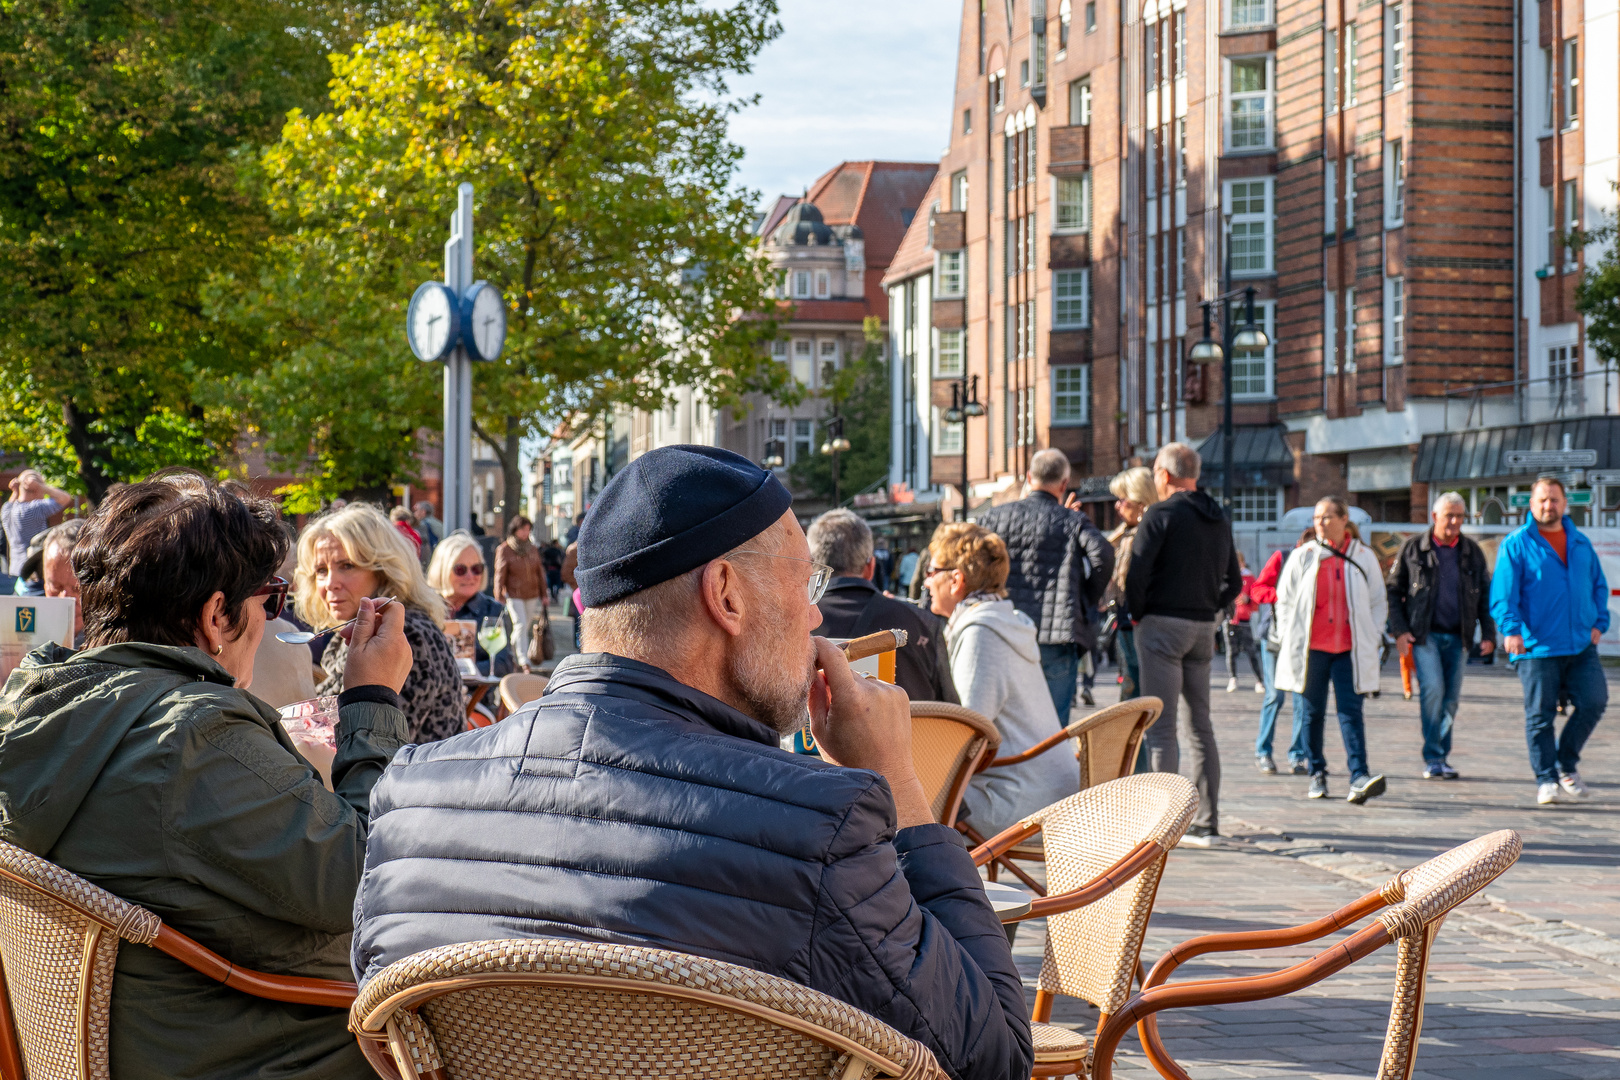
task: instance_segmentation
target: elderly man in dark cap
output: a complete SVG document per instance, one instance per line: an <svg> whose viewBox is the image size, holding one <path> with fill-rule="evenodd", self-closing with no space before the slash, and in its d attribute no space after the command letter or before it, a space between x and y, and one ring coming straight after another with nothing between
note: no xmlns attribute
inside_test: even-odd
<svg viewBox="0 0 1620 1080"><path fill-rule="evenodd" d="M644 945L705 955L786 977L850 1002L928 1046L952 1078L982 1080L1029 1076L1033 1050L1023 991L1006 939L956 831L935 823L911 760L908 698L897 688L855 676L839 651L811 633L821 621L815 605L832 570L813 562L785 490L772 474L725 450L681 445L653 450L619 472L593 505L577 541L585 652L560 662L543 696L500 724L399 753L371 795L372 824L354 938L354 969L362 983L393 961L438 945L518 936L561 937ZM778 746L803 722L808 707L814 736L833 765Z"/></svg>

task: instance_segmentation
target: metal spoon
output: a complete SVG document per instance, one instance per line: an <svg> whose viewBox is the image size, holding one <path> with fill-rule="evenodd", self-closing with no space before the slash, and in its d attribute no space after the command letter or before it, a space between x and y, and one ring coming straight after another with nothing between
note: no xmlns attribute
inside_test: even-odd
<svg viewBox="0 0 1620 1080"><path fill-rule="evenodd" d="M343 628L354 625L359 620L357 618L319 632L302 631L280 632L276 636L279 641L291 644L304 644ZM383 603L376 608L376 612L380 612L396 600L390 597L385 599Z"/></svg>

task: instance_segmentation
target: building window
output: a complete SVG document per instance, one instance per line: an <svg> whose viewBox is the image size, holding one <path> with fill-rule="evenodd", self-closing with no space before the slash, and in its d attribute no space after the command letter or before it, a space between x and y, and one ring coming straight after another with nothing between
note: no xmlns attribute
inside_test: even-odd
<svg viewBox="0 0 1620 1080"><path fill-rule="evenodd" d="M1095 0L1088 0L1085 9L1086 31L1088 33L1094 32L1097 27L1096 12L1096 4Z"/></svg>
<svg viewBox="0 0 1620 1080"><path fill-rule="evenodd" d="M1020 86L1027 88L1030 84L1030 63L1028 59L1020 60Z"/></svg>
<svg viewBox="0 0 1620 1080"><path fill-rule="evenodd" d="M1338 355L1339 343L1337 329L1338 298L1333 292L1324 292L1322 340L1323 370L1325 375L1337 374L1339 364Z"/></svg>
<svg viewBox="0 0 1620 1080"><path fill-rule="evenodd" d="M794 432L792 441L790 462L812 459L814 452L814 421L810 419L798 419L793 421Z"/></svg>
<svg viewBox="0 0 1620 1080"><path fill-rule="evenodd" d="M1578 93L1579 86L1578 69L1578 40L1569 38L1563 45L1563 71L1564 122L1566 127L1575 124L1579 116Z"/></svg>
<svg viewBox="0 0 1620 1080"><path fill-rule="evenodd" d="M1076 426L1089 424L1090 385L1091 365L1055 366L1051 370L1052 399L1051 420L1053 426Z"/></svg>
<svg viewBox="0 0 1620 1080"><path fill-rule="evenodd" d="M1338 52L1338 44L1339 34L1337 30L1327 30L1324 35L1324 55L1323 62L1324 84L1324 110L1329 113L1337 112L1339 106L1340 82L1341 76Z"/></svg>
<svg viewBox="0 0 1620 1080"><path fill-rule="evenodd" d="M966 211L968 203L969 183L966 169L957 172L952 175L950 185L950 207L952 211Z"/></svg>
<svg viewBox="0 0 1620 1080"><path fill-rule="evenodd" d="M1352 152L1344 158L1342 164L1342 175L1344 190L1344 231L1348 234L1353 234L1356 228L1356 160Z"/></svg>
<svg viewBox="0 0 1620 1080"><path fill-rule="evenodd" d="M1068 46L1072 14L1071 0L1062 0L1059 9L1059 56L1062 57Z"/></svg>
<svg viewBox="0 0 1620 1080"><path fill-rule="evenodd" d="M1056 177L1056 228L1060 231L1084 231L1089 229L1091 224L1091 175L1089 169L1077 177Z"/></svg>
<svg viewBox="0 0 1620 1080"><path fill-rule="evenodd" d="M1556 395L1560 404L1573 387L1576 378L1580 373L1580 347L1575 345L1556 345L1547 350L1547 388Z"/></svg>
<svg viewBox="0 0 1620 1080"><path fill-rule="evenodd" d="M1080 329L1089 327L1091 323L1091 291L1090 268L1053 271L1053 294L1054 300L1053 329Z"/></svg>
<svg viewBox="0 0 1620 1080"><path fill-rule="evenodd" d="M1092 95L1089 77L1073 81L1069 85L1069 124L1085 126L1090 124Z"/></svg>
<svg viewBox="0 0 1620 1080"><path fill-rule="evenodd" d="M1228 0L1228 26L1232 28L1266 26L1272 21L1270 0Z"/></svg>
<svg viewBox="0 0 1620 1080"><path fill-rule="evenodd" d="M815 273L815 297L821 299L830 298L830 275L828 271L820 270Z"/></svg>
<svg viewBox="0 0 1620 1080"><path fill-rule="evenodd" d="M1578 194L1578 183L1574 180L1568 180L1563 183L1564 215L1564 236L1567 261L1573 265L1577 251L1567 242L1581 227L1581 206Z"/></svg>
<svg viewBox="0 0 1620 1080"><path fill-rule="evenodd" d="M964 422L948 423L942 419L942 410L937 406L933 406L932 411L933 454L938 455L961 455L964 451Z"/></svg>
<svg viewBox="0 0 1620 1080"><path fill-rule="evenodd" d="M795 379L802 385L809 386L813 378L813 359L812 342L807 339L795 339L793 352L792 373Z"/></svg>
<svg viewBox="0 0 1620 1080"><path fill-rule="evenodd" d="M1356 343L1355 336L1357 319L1354 287L1344 290L1343 315L1343 334L1344 340L1342 357L1344 368L1347 372L1356 372Z"/></svg>
<svg viewBox="0 0 1620 1080"><path fill-rule="evenodd" d="M1227 64L1228 94L1228 148L1234 151L1268 149L1272 146L1271 125L1273 110L1273 99L1270 56L1230 60Z"/></svg>
<svg viewBox="0 0 1620 1080"><path fill-rule="evenodd" d="M1160 80L1160 22L1147 23L1144 30L1146 43L1144 53L1145 75L1145 85L1151 90Z"/></svg>
<svg viewBox="0 0 1620 1080"><path fill-rule="evenodd" d="M1551 186L1542 187L1544 195L1546 230L1546 248L1544 265L1549 268L1557 266L1559 262L1558 255L1558 220L1555 188Z"/></svg>
<svg viewBox="0 0 1620 1080"><path fill-rule="evenodd" d="M1406 338L1405 324L1407 300L1405 293L1403 276L1388 277L1385 282L1385 361L1387 365L1397 365L1404 362Z"/></svg>
<svg viewBox="0 0 1620 1080"><path fill-rule="evenodd" d="M1268 177L1250 180L1226 182L1225 210L1230 216L1229 252L1231 269L1234 276L1254 276L1268 274L1273 271L1272 179Z"/></svg>
<svg viewBox="0 0 1620 1080"><path fill-rule="evenodd" d="M1356 39L1356 23L1346 23L1344 29L1344 104L1353 106L1356 102L1356 78L1361 66L1361 48Z"/></svg>
<svg viewBox="0 0 1620 1080"><path fill-rule="evenodd" d="M1543 82L1545 89L1542 129L1550 132L1556 124L1557 85L1554 67L1554 53L1552 47L1543 47L1541 50Z"/></svg>
<svg viewBox="0 0 1620 1080"><path fill-rule="evenodd" d="M1232 361L1233 389L1233 400L1269 399L1274 396L1274 378L1276 347L1275 334L1275 301L1256 301L1254 305L1255 321L1266 333L1271 342L1265 350L1234 350ZM1233 314L1238 318L1244 317L1240 307Z"/></svg>
<svg viewBox="0 0 1620 1080"><path fill-rule="evenodd" d="M1325 158L1323 176L1323 229L1324 235L1333 236L1337 235L1337 180L1339 169L1339 162Z"/></svg>
<svg viewBox="0 0 1620 1080"><path fill-rule="evenodd" d="M1257 523L1274 523L1280 521L1283 501L1283 489L1275 487L1233 487L1232 521L1236 522Z"/></svg>
<svg viewBox="0 0 1620 1080"><path fill-rule="evenodd" d="M965 251L960 251L940 252L937 257L937 273L938 289L936 295L943 297L957 297L963 295L965 283Z"/></svg>
<svg viewBox="0 0 1620 1080"><path fill-rule="evenodd" d="M779 362L786 363L788 358L788 342L785 340L776 340L771 343L771 354L774 360Z"/></svg>
<svg viewBox="0 0 1620 1080"><path fill-rule="evenodd" d="M934 376L940 378L953 378L962 376L965 370L963 344L963 331L959 329L936 330L936 347Z"/></svg>
<svg viewBox="0 0 1620 1080"><path fill-rule="evenodd" d="M793 297L798 298L809 298L811 290L811 275L809 271L802 270L793 272Z"/></svg>
<svg viewBox="0 0 1620 1080"><path fill-rule="evenodd" d="M1185 295L1186 238L1184 228L1177 228L1175 234L1175 267L1174 272L1175 292L1178 297Z"/></svg>
<svg viewBox="0 0 1620 1080"><path fill-rule="evenodd" d="M1185 188L1187 171L1186 164L1186 123L1185 118L1178 118L1174 124L1175 185L1177 189Z"/></svg>
<svg viewBox="0 0 1620 1080"><path fill-rule="evenodd" d="M989 81L991 107L993 112L1002 111L1005 105L1005 73L1004 69L991 75Z"/></svg>
<svg viewBox="0 0 1620 1080"><path fill-rule="evenodd" d="M1033 57L1033 83L1037 86L1045 86L1047 79L1047 38L1044 32L1035 35L1032 47Z"/></svg>
<svg viewBox="0 0 1620 1080"><path fill-rule="evenodd" d="M1173 36L1173 45L1172 72L1174 77L1180 77L1186 74L1186 22L1184 10L1177 10L1172 14Z"/></svg>
<svg viewBox="0 0 1620 1080"><path fill-rule="evenodd" d="M1385 5L1385 54L1386 90L1391 91L1400 88L1404 83L1406 56L1406 30L1404 18L1404 2Z"/></svg>
<svg viewBox="0 0 1620 1080"><path fill-rule="evenodd" d="M1404 222L1404 214L1406 203L1406 165L1403 140L1397 139L1386 142L1384 163L1385 169L1385 201L1386 205L1385 224L1386 228L1400 227Z"/></svg>
<svg viewBox="0 0 1620 1080"><path fill-rule="evenodd" d="M971 134L973 129L972 124L972 110L969 108L963 110L962 119L962 134Z"/></svg>

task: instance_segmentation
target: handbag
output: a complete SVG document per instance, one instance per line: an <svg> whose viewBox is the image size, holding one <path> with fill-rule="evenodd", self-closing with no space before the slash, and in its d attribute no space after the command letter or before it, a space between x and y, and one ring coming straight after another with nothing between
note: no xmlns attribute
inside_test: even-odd
<svg viewBox="0 0 1620 1080"><path fill-rule="evenodd" d="M528 658L531 665L552 659L555 654L555 645L548 613L542 612L531 634L528 650Z"/></svg>

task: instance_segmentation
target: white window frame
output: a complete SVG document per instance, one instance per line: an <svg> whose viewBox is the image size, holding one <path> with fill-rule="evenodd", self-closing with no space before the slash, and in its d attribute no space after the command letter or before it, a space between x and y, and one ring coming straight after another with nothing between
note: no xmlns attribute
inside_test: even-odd
<svg viewBox="0 0 1620 1080"><path fill-rule="evenodd" d="M1186 231L1184 227L1175 229L1174 240L1174 294L1178 297L1183 297L1185 293L1186 276L1185 272L1186 262Z"/></svg>
<svg viewBox="0 0 1620 1080"><path fill-rule="evenodd" d="M1577 264L1578 252L1569 242L1569 238L1580 228L1581 218L1581 209L1578 180L1571 179L1563 181L1563 218L1564 256L1566 272L1574 270Z"/></svg>
<svg viewBox="0 0 1620 1080"><path fill-rule="evenodd" d="M1351 373L1356 372L1356 338L1357 312L1355 296L1355 289L1351 287L1344 290L1344 319L1343 323L1344 343L1342 362L1344 370Z"/></svg>
<svg viewBox="0 0 1620 1080"><path fill-rule="evenodd" d="M1385 141L1384 150L1384 193L1385 215L1384 224L1386 229L1404 226L1407 188L1407 171L1406 150L1402 138Z"/></svg>
<svg viewBox="0 0 1620 1080"><path fill-rule="evenodd" d="M1356 192L1357 160L1352 150L1343 159L1342 175L1344 188L1344 218L1343 233L1354 234L1356 227Z"/></svg>
<svg viewBox="0 0 1620 1080"><path fill-rule="evenodd" d="M1573 37L1563 40L1562 51L1563 128L1567 130L1578 126L1579 116L1579 95L1578 38Z"/></svg>
<svg viewBox="0 0 1620 1080"><path fill-rule="evenodd" d="M967 254L965 250L939 252L936 256L935 281L937 285L935 295L939 298L958 298L965 295L966 281Z"/></svg>
<svg viewBox="0 0 1620 1080"><path fill-rule="evenodd" d="M1355 106L1358 102L1357 91L1357 78L1359 66L1359 47L1358 24L1354 22L1344 24L1342 37L1344 90L1341 98L1343 107Z"/></svg>
<svg viewBox="0 0 1620 1080"><path fill-rule="evenodd" d="M1239 29L1257 29L1273 26L1275 19L1274 0L1258 0L1260 11L1258 20L1251 19L1243 22L1236 21L1235 10L1239 5L1246 9L1254 7L1256 0L1225 0L1223 7L1223 19L1224 29L1230 30Z"/></svg>
<svg viewBox="0 0 1620 1080"><path fill-rule="evenodd" d="M1222 125L1226 153L1252 153L1269 152L1275 149L1275 125L1276 103L1275 80L1275 54L1268 53L1248 56L1223 57L1223 75L1225 94ZM1263 109L1263 142L1259 144L1248 142L1240 146L1235 141L1234 110L1240 100L1245 103L1259 101ZM1233 66L1237 63L1249 63L1255 61L1264 61L1266 89L1259 91L1246 91L1234 94L1232 80Z"/></svg>
<svg viewBox="0 0 1620 1080"><path fill-rule="evenodd" d="M1231 244L1239 225L1250 226L1260 223L1263 227L1264 268L1248 266L1238 267L1236 258L1232 260L1232 275L1233 279L1271 276L1275 271L1275 177L1251 177L1223 182L1222 210L1224 215L1231 215L1232 234L1227 237L1227 243ZM1245 185L1245 202L1253 198L1251 184L1263 184L1266 210L1262 213L1255 213L1246 209L1243 214L1234 213L1234 190L1237 185ZM1252 237L1255 233L1246 228L1243 236Z"/></svg>
<svg viewBox="0 0 1620 1080"><path fill-rule="evenodd" d="M952 174L950 184L950 209L954 212L966 211L969 197L969 181L967 169L962 169Z"/></svg>
<svg viewBox="0 0 1620 1080"><path fill-rule="evenodd" d="M1086 76L1072 81L1069 85L1069 125L1074 126L1089 126L1091 121L1092 95L1090 77Z"/></svg>
<svg viewBox="0 0 1620 1080"><path fill-rule="evenodd" d="M1340 344L1338 326L1339 297L1333 291L1323 291L1323 321L1322 334L1323 370L1325 375L1334 375L1338 373Z"/></svg>
<svg viewBox="0 0 1620 1080"><path fill-rule="evenodd" d="M1237 523L1275 523L1281 520L1284 501L1282 487L1233 487L1232 522Z"/></svg>
<svg viewBox="0 0 1620 1080"><path fill-rule="evenodd" d="M1409 299L1404 276L1385 277L1384 288L1384 362L1386 366L1398 366L1404 363L1407 350Z"/></svg>
<svg viewBox="0 0 1620 1080"><path fill-rule="evenodd" d="M1323 233L1327 236L1336 236L1338 231L1337 212L1337 179L1339 171L1339 162L1330 158L1324 158L1323 183Z"/></svg>
<svg viewBox="0 0 1620 1080"><path fill-rule="evenodd" d="M816 270L815 275L815 299L831 299L831 289L830 272L826 270Z"/></svg>
<svg viewBox="0 0 1620 1080"><path fill-rule="evenodd" d="M1267 401L1275 399L1276 371L1276 300L1255 300L1254 305L1256 322L1267 334L1268 346L1259 358L1233 356L1233 401ZM1251 365L1257 362L1263 365L1262 376L1263 390L1249 388L1239 391L1239 364ZM1233 318L1241 320L1246 312L1240 305L1234 309ZM1253 374L1241 377L1251 379Z"/></svg>
<svg viewBox="0 0 1620 1080"><path fill-rule="evenodd" d="M1053 177L1054 233L1061 234L1085 233L1090 231L1092 220L1092 177L1089 169L1078 175Z"/></svg>
<svg viewBox="0 0 1620 1080"><path fill-rule="evenodd" d="M1187 185L1186 150L1186 121L1184 117L1175 119L1173 136L1174 144L1174 176L1176 189L1185 189Z"/></svg>
<svg viewBox="0 0 1620 1080"><path fill-rule="evenodd" d="M1057 60L1061 60L1065 58L1072 26L1072 0L1061 0L1059 7L1059 49L1056 55Z"/></svg>
<svg viewBox="0 0 1620 1080"><path fill-rule="evenodd" d="M1330 29L1324 32L1324 52L1323 63L1324 85L1324 110L1328 115L1338 111L1341 103L1341 72L1339 54L1339 31Z"/></svg>
<svg viewBox="0 0 1620 1080"><path fill-rule="evenodd" d="M1075 365L1058 365L1050 368L1051 411L1051 427L1077 427L1089 425L1091 421L1090 411L1092 386L1090 364ZM1071 401L1078 397L1078 413L1066 413L1062 410L1068 406L1059 404ZM1080 382L1078 387L1073 386L1071 381L1076 379Z"/></svg>
<svg viewBox="0 0 1620 1080"><path fill-rule="evenodd" d="M1545 133L1553 132L1557 124L1558 85L1554 63L1555 52L1551 46L1541 48L1543 82L1545 93L1541 130Z"/></svg>
<svg viewBox="0 0 1620 1080"><path fill-rule="evenodd" d="M932 374L934 378L960 378L964 376L966 364L965 349L966 338L964 329L944 329L934 328L933 333L933 345L934 361ZM947 357L954 357L954 363L947 364Z"/></svg>
<svg viewBox="0 0 1620 1080"><path fill-rule="evenodd" d="M815 359L813 341L807 338L795 338L793 352L791 359L791 373L800 384L808 387L813 384L815 372Z"/></svg>
<svg viewBox="0 0 1620 1080"><path fill-rule="evenodd" d="M1052 327L1053 331L1085 329L1092 325L1092 290L1091 267L1075 269L1053 270L1052 275Z"/></svg>
<svg viewBox="0 0 1620 1080"><path fill-rule="evenodd" d="M810 270L792 270L793 283L792 294L794 299L807 299L811 297L812 281L813 276Z"/></svg>
<svg viewBox="0 0 1620 1080"><path fill-rule="evenodd" d="M805 458L813 457L816 451L815 438L815 421L811 419L794 419L792 425L792 433L786 447L789 464ZM801 445L803 449L802 456L800 451Z"/></svg>
<svg viewBox="0 0 1620 1080"><path fill-rule="evenodd" d="M772 341L771 346L771 352L772 358L785 364L789 362L789 344L787 339L777 339Z"/></svg>
<svg viewBox="0 0 1620 1080"><path fill-rule="evenodd" d="M1004 110L1006 106L1006 70L1003 68L998 70L990 76L990 99L993 113L998 113Z"/></svg>
<svg viewBox="0 0 1620 1080"><path fill-rule="evenodd" d="M1558 257L1558 219L1556 203L1556 187L1549 185L1543 187L1544 197L1544 214L1546 222L1545 233L1546 237L1545 256L1543 264L1549 270L1557 265Z"/></svg>
<svg viewBox="0 0 1620 1080"><path fill-rule="evenodd" d="M1397 0L1384 6L1384 67L1386 92L1392 92L1403 88L1409 62L1409 27L1404 0Z"/></svg>
<svg viewBox="0 0 1620 1080"><path fill-rule="evenodd" d="M959 421L953 424L945 421L942 415L943 411L938 405L932 406L931 453L938 456L959 456L964 453L965 441L965 421Z"/></svg>

